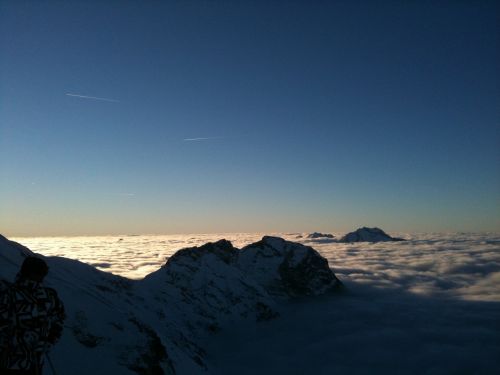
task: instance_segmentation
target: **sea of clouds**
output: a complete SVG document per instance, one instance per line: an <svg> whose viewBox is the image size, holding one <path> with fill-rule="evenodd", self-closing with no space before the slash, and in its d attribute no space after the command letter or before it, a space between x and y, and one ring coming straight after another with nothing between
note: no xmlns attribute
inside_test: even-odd
<svg viewBox="0 0 500 375"><path fill-rule="evenodd" d="M219 375L282 374L298 375L343 373L360 374L495 374L500 364L500 234L441 233L425 234L390 233L409 240L404 242L365 243L345 244L326 239L309 240L301 233L281 233L276 235L311 246L328 259L330 266L346 287L344 293L285 304L281 317L270 322L253 325L242 325L226 329L210 340L208 354ZM180 249L226 238L239 248L260 239L263 234L244 234L107 236L95 237L12 238L36 252L78 259L105 271L136 279L141 278L161 267L174 252Z"/></svg>
<svg viewBox="0 0 500 375"><path fill-rule="evenodd" d="M500 234L441 233L427 234L413 234L397 233L392 235L409 239L404 242L391 242L346 244L327 239L307 240L303 234L295 233L273 233L288 240L296 241L313 247L328 260L331 268L346 283L366 284L377 288L402 289L415 294L457 298L471 300L500 301ZM104 236L15 238L11 238L34 251L47 256L61 256L80 260L104 271L134 279L140 279L160 268L173 253L180 249L199 245L224 238L231 241L238 248L259 240L264 235L259 233L222 233L217 234Z"/></svg>

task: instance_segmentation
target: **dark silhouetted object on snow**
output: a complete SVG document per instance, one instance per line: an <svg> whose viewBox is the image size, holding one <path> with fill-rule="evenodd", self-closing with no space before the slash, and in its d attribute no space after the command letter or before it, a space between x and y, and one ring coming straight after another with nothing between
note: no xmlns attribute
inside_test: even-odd
<svg viewBox="0 0 500 375"><path fill-rule="evenodd" d="M0 281L0 375L8 374L41 375L45 355L61 336L65 317L64 308L54 289L42 286L42 282L48 272L48 267L43 259L31 256L25 259L17 276L14 283L9 283L5 281Z"/></svg>

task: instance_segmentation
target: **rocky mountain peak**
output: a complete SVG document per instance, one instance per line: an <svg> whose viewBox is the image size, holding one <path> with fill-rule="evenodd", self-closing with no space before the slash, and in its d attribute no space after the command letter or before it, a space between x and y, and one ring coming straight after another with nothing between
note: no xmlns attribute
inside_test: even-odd
<svg viewBox="0 0 500 375"><path fill-rule="evenodd" d="M353 232L351 232L342 237L339 242L349 243L358 242L377 242L400 241L404 241L404 239L391 237L381 229L376 227L370 228L366 227L362 227Z"/></svg>

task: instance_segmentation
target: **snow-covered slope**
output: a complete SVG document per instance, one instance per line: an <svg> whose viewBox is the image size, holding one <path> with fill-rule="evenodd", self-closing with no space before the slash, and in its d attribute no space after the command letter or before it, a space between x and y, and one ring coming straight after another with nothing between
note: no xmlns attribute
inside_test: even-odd
<svg viewBox="0 0 500 375"><path fill-rule="evenodd" d="M161 269L149 275L143 280L135 281L103 272L81 262L59 257L45 257L50 269L46 284L56 289L65 305L68 316L63 336L51 354L58 372L64 374L175 374L215 373L206 361L203 343L206 337L230 323L247 321L256 322L279 317L277 295L280 299L303 295L318 295L332 290L341 285L324 259L312 248L273 237L265 237L260 241L248 246L240 251L224 240L181 250L174 254ZM0 236L0 278L12 280L26 255L33 253L26 248Z"/></svg>
<svg viewBox="0 0 500 375"><path fill-rule="evenodd" d="M65 306L67 318L62 338L51 353L54 364L60 374L103 374L107 373L126 374L161 370L168 375L169 359L159 336L141 318L137 307L142 301L134 291L134 285L130 280L117 276L105 273L78 261L56 257L45 258L50 268L45 284L56 289ZM0 278L12 281L26 255L34 255L30 250L0 236Z"/></svg>
<svg viewBox="0 0 500 375"><path fill-rule="evenodd" d="M154 307L163 315L169 317L168 322L175 321L185 336L189 336L193 342L200 342L206 334L219 331L224 325L240 321L257 322L273 319L279 316L279 307L276 297L280 300L302 295L319 295L335 289L341 284L328 266L328 262L312 248L275 237L265 237L260 241L247 246L241 250L235 249L229 241L223 240L198 247L187 248L179 251L171 257L163 267L137 283L137 291L149 301L153 300L159 303ZM203 354L194 359L199 362L203 362Z"/></svg>
<svg viewBox="0 0 500 375"><path fill-rule="evenodd" d="M404 239L398 238L394 238L388 235L382 230L378 228L372 228L362 227L353 232L348 233L339 240L339 242L349 243L356 242L375 242L398 241L404 241Z"/></svg>
<svg viewBox="0 0 500 375"><path fill-rule="evenodd" d="M153 311L160 319L156 327L167 337L171 338L176 350L190 349L185 354L203 369L209 369L204 359L204 350L199 344L208 335L218 331L226 324L241 320L260 321L278 316L275 302L261 285L256 282L250 275L245 275L236 265L239 250L234 248L229 241L221 240L214 243L208 243L202 246L183 249L174 254L161 269L137 282L137 293L149 301L148 311ZM178 359L174 360L177 366ZM187 374L192 372L182 371Z"/></svg>

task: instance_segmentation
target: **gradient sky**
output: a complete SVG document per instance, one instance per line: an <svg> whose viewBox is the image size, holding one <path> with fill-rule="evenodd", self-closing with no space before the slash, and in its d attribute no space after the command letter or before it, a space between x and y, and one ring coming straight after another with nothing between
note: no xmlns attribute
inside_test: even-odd
<svg viewBox="0 0 500 375"><path fill-rule="evenodd" d="M379 226L388 231L500 231L499 22L500 7L493 1L183 1L160 2L124 1L0 1L0 233L10 236L95 234L286 231L346 231L362 226Z"/></svg>

